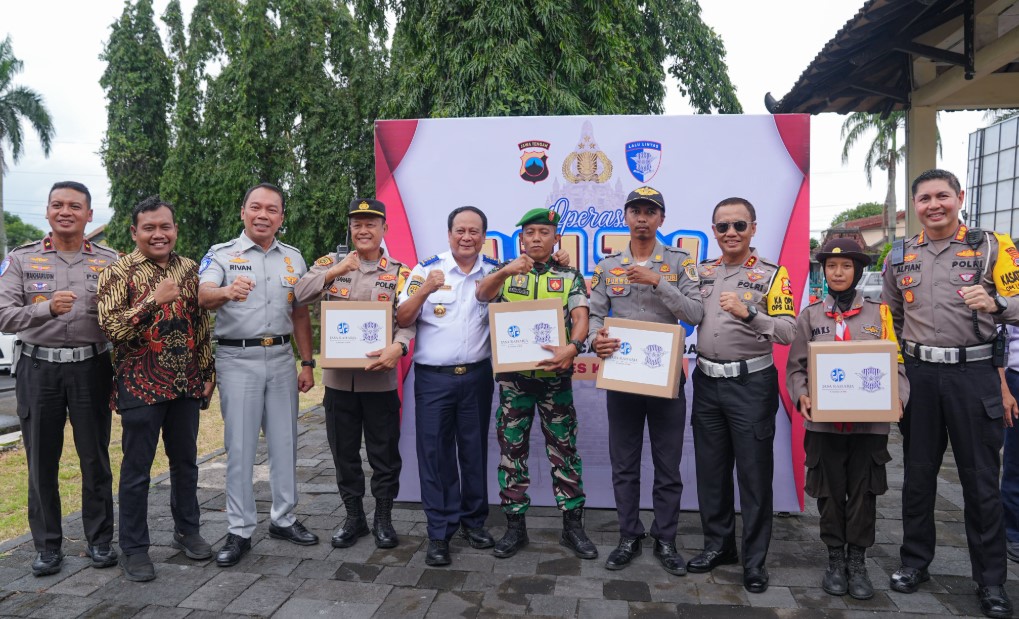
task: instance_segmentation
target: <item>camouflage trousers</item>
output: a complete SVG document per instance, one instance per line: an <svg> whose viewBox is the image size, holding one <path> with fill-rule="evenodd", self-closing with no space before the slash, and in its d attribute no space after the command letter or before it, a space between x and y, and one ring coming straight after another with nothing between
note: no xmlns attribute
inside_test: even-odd
<svg viewBox="0 0 1019 619"><path fill-rule="evenodd" d="M572 382L569 377L535 378L522 373L497 375L500 391L500 403L496 418L497 437L501 455L498 469L501 503L505 513L524 514L531 503L527 491L530 483L528 465L530 432L536 409L539 415L552 477L553 489L557 505L562 510L570 510L583 505L585 501L582 480L582 461L576 451L577 417L573 402Z"/></svg>

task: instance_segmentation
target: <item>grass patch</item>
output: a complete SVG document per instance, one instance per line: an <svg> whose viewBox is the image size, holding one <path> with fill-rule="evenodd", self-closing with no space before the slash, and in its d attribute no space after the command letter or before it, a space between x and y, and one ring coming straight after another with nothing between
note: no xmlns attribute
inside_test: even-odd
<svg viewBox="0 0 1019 619"><path fill-rule="evenodd" d="M11 539L29 531L27 514L28 472L24 449L18 449L0 453L0 479L4 480L4 490L0 495L0 541ZM70 423L65 426L64 443L59 472L61 503L64 516L81 510L81 476ZM208 410L201 412L197 449L199 456L204 456L223 447L223 423L218 395L214 395ZM113 476L113 490L116 495L119 483L120 468L123 457L121 441L122 431L119 415L114 414L109 451ZM307 393L299 395L299 405L302 410L321 403L323 398L322 369L315 368L315 387ZM153 478L169 471L169 464L160 438L151 472Z"/></svg>

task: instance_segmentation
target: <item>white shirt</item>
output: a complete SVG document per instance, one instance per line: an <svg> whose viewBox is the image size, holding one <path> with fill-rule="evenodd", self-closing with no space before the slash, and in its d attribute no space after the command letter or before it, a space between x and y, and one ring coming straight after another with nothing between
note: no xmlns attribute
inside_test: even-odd
<svg viewBox="0 0 1019 619"><path fill-rule="evenodd" d="M488 303L479 302L476 298L476 286L496 265L479 255L469 273L464 273L457 264L450 251L438 254L438 260L429 263L428 259L414 267L407 283L399 297L398 304L408 300L411 289L417 292L418 288L414 283L424 281L430 271L440 269L445 275L445 285L450 288L437 290L427 298L418 317L414 361L425 365L442 366L467 364L481 361L491 356L489 334ZM437 315L435 310L441 306L446 312L441 316Z"/></svg>

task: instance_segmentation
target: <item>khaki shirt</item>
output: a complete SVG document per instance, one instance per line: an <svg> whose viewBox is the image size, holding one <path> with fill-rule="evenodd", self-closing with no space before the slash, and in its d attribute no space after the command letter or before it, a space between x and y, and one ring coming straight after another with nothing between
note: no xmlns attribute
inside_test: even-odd
<svg viewBox="0 0 1019 619"><path fill-rule="evenodd" d="M809 395L809 342L835 342L837 328L836 317L839 313L835 310L833 297L828 295L822 301L818 301L803 309L796 323L795 335L789 351L786 372L786 383L792 401L798 408L800 395ZM889 309L885 304L865 299L859 291L843 319L851 341L887 340L897 342ZM890 430L887 422L853 422L848 432L857 433L887 434ZM909 385L900 353L898 368L898 398L904 403L908 402ZM839 432L835 423L804 421L805 429L820 432Z"/></svg>
<svg viewBox="0 0 1019 619"><path fill-rule="evenodd" d="M720 258L702 262L698 268L699 286L704 305L704 316L698 328L697 354L713 361L722 362L745 360L772 353L772 343L788 344L792 341L795 324L795 306L789 277L785 268L758 256L756 249L751 248L751 254L745 263L737 267L729 267L729 275ZM759 315L747 324L721 308L719 300L722 292L736 292L747 305L756 305Z"/></svg>
<svg viewBox="0 0 1019 619"><path fill-rule="evenodd" d="M47 238L23 245L11 251L0 266L0 331L17 334L22 341L35 345L54 348L72 348L108 342L98 324L97 297L99 274L118 259L118 252L84 239L81 249L68 262L54 247L51 238ZM73 291L78 296L70 312L57 317L50 314L50 300L56 291Z"/></svg>
<svg viewBox="0 0 1019 619"><path fill-rule="evenodd" d="M388 256L383 248L380 261L375 264L362 260L360 270L336 278L331 284L325 284L325 274L338 260L337 253L330 253L318 259L306 275L300 279L295 289L298 303L304 305L320 300L331 301L378 301L391 303L393 307L394 342L409 345L415 334L416 326L401 328L396 324L397 299L410 273L406 266ZM323 370L323 381L327 387L343 391L366 392L390 391L397 388L397 368L387 371L371 371L352 369L327 368Z"/></svg>
<svg viewBox="0 0 1019 619"><path fill-rule="evenodd" d="M264 250L242 232L238 238L212 247L202 260L199 269L200 284L211 283L219 287L230 285L239 276L247 276L256 283L245 301L228 301L216 311L215 334L216 339L251 339L263 337L287 335L293 333L292 312L297 305L294 289L298 281L307 271L304 259L296 248L275 240L268 250Z"/></svg>
<svg viewBox="0 0 1019 619"><path fill-rule="evenodd" d="M967 226L960 225L958 232L948 240L939 242L928 241L923 232L905 242L902 259L898 264L893 263L893 254L889 253L882 268L883 276L882 300L890 307L896 332L902 340L930 346L945 347L973 346L987 342L996 335L995 323L1019 324L1019 298L1011 299L1006 310L998 316L976 311L979 336L974 332L973 313L965 304L960 294L961 288L979 284L993 297L997 294L1007 297L1019 294L1019 253L1009 237L992 232L984 232L976 249L966 243ZM940 252L936 249L935 243L943 246Z"/></svg>
<svg viewBox="0 0 1019 619"><path fill-rule="evenodd" d="M591 282L589 330L587 345L590 347L609 312L615 317L667 324L675 324L680 320L692 325L700 324L703 314L703 308L697 289L694 261L685 251L657 243L651 257L645 266L662 275L662 280L657 288L643 284L631 284L624 271L635 264L628 245L625 251L607 256L596 267Z"/></svg>

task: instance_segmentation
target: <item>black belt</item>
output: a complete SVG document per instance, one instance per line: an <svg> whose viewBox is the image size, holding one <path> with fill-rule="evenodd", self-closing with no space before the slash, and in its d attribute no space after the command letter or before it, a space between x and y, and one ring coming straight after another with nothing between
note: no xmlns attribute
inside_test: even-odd
<svg viewBox="0 0 1019 619"><path fill-rule="evenodd" d="M268 336L260 338L246 339L220 339L217 341L220 346L239 347L245 348L247 347L264 346L262 347L288 344L291 340L291 335L283 335L281 336Z"/></svg>
<svg viewBox="0 0 1019 619"><path fill-rule="evenodd" d="M415 363L415 368L421 370L429 372L451 375L464 375L470 372L483 367L490 367L490 360L486 359L481 361L467 364L444 366L434 366L417 363Z"/></svg>

